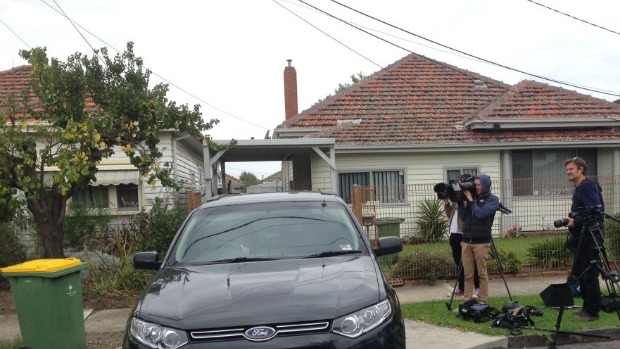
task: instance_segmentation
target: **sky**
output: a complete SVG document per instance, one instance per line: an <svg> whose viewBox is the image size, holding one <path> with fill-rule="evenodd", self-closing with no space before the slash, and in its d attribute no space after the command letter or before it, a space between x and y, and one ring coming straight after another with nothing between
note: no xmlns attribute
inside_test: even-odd
<svg viewBox="0 0 620 349"><path fill-rule="evenodd" d="M108 47L109 53L123 52L128 41L134 42L134 51L152 72L151 83L169 83L168 98L182 104L200 104L204 119L218 119L219 123L209 133L213 140L262 139L284 120L283 72L289 58L297 73L299 112L334 92L338 85L351 82L351 75L371 75L413 52L511 84L527 79L540 81L611 101L620 99L620 0L380 0L190 0L0 0L0 71L27 64L19 55L19 50L45 46L49 56L64 61L76 51L91 56L93 48ZM226 163L227 173L238 177L242 171L252 172L260 179L280 170L279 162L263 163Z"/></svg>

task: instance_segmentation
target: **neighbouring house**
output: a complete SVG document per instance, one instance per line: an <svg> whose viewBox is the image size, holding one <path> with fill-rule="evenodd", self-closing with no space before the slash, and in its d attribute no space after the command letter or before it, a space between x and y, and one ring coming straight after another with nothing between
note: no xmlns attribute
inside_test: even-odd
<svg viewBox="0 0 620 349"><path fill-rule="evenodd" d="M282 171L279 171L261 180L259 184L254 185L246 187L246 192L251 193L276 192L282 192L284 187L282 180Z"/></svg>
<svg viewBox="0 0 620 349"><path fill-rule="evenodd" d="M114 154L109 158L103 159L98 166L96 181L92 181L88 187L77 192L70 200L91 207L106 210L111 215L122 221L122 217L130 217L142 211L150 211L154 198L158 197L168 200L174 200L183 205L195 205L200 203L204 194L204 171L203 144L198 140L185 134L173 130L160 132L159 137L159 148L163 154L160 162L172 164L173 170L173 179L182 185L182 190L178 191L162 186L158 181L148 184L146 180L130 162L128 158L121 149L114 149ZM9 93L15 93L28 84L31 70L31 66L25 65L0 72L0 102L4 100ZM47 173L53 173L56 169L52 167L47 167L43 170Z"/></svg>
<svg viewBox="0 0 620 349"><path fill-rule="evenodd" d="M564 175L564 159L576 156L584 157L589 165L589 175L608 179L604 192L608 212L620 212L620 105L562 88L527 79L512 85L416 54L411 54L302 112L297 112L296 72L289 62L284 72L285 106L285 121L274 130L272 139L241 142L238 155L253 149L253 159L260 160L263 153L286 147L281 153L284 189L330 189L350 203L352 184L376 187L374 202L378 209L412 205L412 200L403 188L410 185L430 184L448 181L463 173L488 173L497 184L495 191L505 205L517 212L531 212L539 218L565 217L569 205L556 205L549 211L538 210L541 200L570 202L571 188ZM414 219L406 216L401 228L409 229ZM224 155L219 159L235 161L235 154Z"/></svg>

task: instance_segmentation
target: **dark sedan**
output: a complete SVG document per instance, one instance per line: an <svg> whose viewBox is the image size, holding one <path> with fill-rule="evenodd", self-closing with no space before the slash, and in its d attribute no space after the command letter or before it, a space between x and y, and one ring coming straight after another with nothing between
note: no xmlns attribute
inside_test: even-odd
<svg viewBox="0 0 620 349"><path fill-rule="evenodd" d="M376 256L402 251L402 244L397 237L382 237L374 250L348 206L336 195L312 192L237 195L216 197L192 212L175 237L163 261L159 263L156 252L140 252L134 256L134 267L144 269L157 269L156 274L129 319L122 348L206 348L211 349L236 348L288 348L360 348L405 348L405 330L398 298L380 271Z"/></svg>

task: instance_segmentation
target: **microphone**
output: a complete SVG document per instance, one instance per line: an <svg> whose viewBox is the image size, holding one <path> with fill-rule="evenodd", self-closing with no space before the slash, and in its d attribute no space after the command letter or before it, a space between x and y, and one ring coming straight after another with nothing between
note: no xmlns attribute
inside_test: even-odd
<svg viewBox="0 0 620 349"><path fill-rule="evenodd" d="M499 211L503 214L511 214L512 212L511 210L503 206L504 205L500 202L499 206L497 210L498 211Z"/></svg>

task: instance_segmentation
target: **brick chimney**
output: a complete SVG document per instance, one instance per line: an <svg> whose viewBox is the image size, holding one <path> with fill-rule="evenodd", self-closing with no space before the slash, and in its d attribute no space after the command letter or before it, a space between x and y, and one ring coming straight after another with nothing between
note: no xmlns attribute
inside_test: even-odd
<svg viewBox="0 0 620 349"><path fill-rule="evenodd" d="M287 59L288 65L284 70L284 91L285 113L285 120L288 120L294 116L298 114L297 84L296 70L291 64L292 59Z"/></svg>

